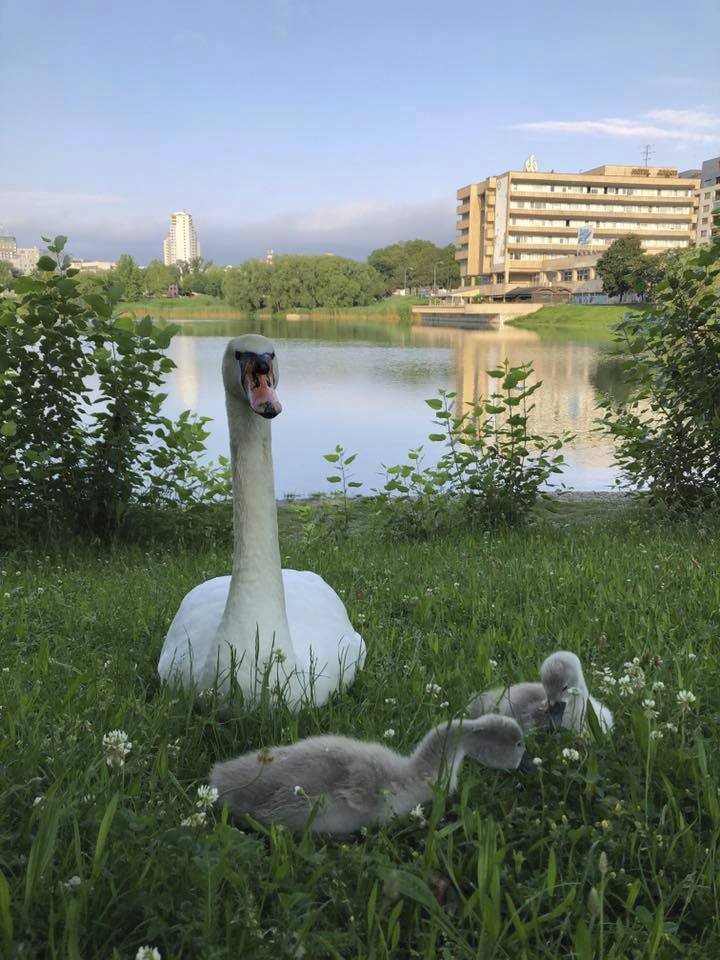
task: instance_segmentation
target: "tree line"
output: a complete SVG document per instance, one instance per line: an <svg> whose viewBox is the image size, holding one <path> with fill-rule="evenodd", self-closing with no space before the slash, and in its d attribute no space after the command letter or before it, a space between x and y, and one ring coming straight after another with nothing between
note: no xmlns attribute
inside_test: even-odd
<svg viewBox="0 0 720 960"><path fill-rule="evenodd" d="M397 243L372 251L365 262L333 255L276 255L270 260L249 259L236 267L221 268L202 258L170 267L155 259L143 269L129 254L123 254L114 269L102 275L105 285L118 291L121 298L130 301L167 294L169 287L174 284L182 291L206 294L226 300L231 306L250 311L264 309L279 311L290 309L336 308L371 304L402 287L411 293L421 293L436 288L455 286L459 283L459 271L453 243L441 248L427 240L416 239Z"/></svg>

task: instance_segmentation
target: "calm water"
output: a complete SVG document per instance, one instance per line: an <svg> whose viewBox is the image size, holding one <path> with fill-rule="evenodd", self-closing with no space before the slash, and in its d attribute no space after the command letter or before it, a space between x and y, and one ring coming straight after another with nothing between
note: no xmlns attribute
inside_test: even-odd
<svg viewBox="0 0 720 960"><path fill-rule="evenodd" d="M225 320L186 323L169 350L178 367L169 378L165 414L175 417L186 408L213 419L207 450L211 458L227 453L228 445L220 362L226 342L232 336L255 331L274 339L280 368L279 394L284 411L273 423L273 445L277 494L307 494L330 488L325 479L332 470L322 457L339 442L350 452L359 453L352 470L367 491L381 482L381 465L405 462L408 450L424 442L428 461L438 453L440 445L427 441L432 415L424 400L435 395L438 388L450 389L469 402L493 386L485 372L507 357L513 364L530 360L544 385L536 394L535 426L543 433L569 429L578 437L565 453L568 462L561 480L576 490L603 490L611 486L615 474L610 443L593 431L598 393L617 390L619 373L608 352L610 343L556 332L548 335L506 327L499 330L467 330L365 325L337 321Z"/></svg>

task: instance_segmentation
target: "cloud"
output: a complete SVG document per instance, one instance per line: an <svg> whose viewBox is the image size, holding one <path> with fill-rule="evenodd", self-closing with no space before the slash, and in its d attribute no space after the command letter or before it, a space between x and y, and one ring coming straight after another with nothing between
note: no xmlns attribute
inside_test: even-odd
<svg viewBox="0 0 720 960"><path fill-rule="evenodd" d="M569 120L545 120L514 124L511 129L530 130L548 133L591 134L622 138L646 138L656 140L680 140L686 142L714 143L720 141L720 117L701 110L682 110L663 109L649 111L636 118L616 118Z"/></svg>
<svg viewBox="0 0 720 960"><path fill-rule="evenodd" d="M236 207L191 208L204 256L222 264L240 262L245 259L264 255L271 248L278 252L317 253L330 252L363 259L371 249L400 240L423 237L445 245L453 240L455 223L453 197L449 197L416 204L405 204L370 198L318 208L290 209L253 220L247 219ZM167 230L170 210L144 198L61 192L12 192L0 192L0 217L8 232L17 236L20 246L39 244L41 235L67 234L72 255L89 259L116 259L122 252L130 252L140 264L162 255L162 243Z"/></svg>

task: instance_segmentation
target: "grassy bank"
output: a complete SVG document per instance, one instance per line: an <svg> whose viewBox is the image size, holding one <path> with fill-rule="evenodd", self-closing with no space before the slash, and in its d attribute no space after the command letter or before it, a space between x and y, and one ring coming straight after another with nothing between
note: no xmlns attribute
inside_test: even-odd
<svg viewBox="0 0 720 960"><path fill-rule="evenodd" d="M148 298L143 300L121 302L118 306L119 311L142 315L146 314L167 319L242 318L248 315L242 311L232 308L223 300L207 295L199 295L194 297L162 298ZM299 308L282 312L276 316L284 318L287 314L316 319L381 320L411 320L411 306L427 302L419 297L389 297L369 305L335 309L319 308L311 310ZM261 317L273 316L269 311L259 311L257 315Z"/></svg>
<svg viewBox="0 0 720 960"><path fill-rule="evenodd" d="M350 541L321 542L311 538L291 509L281 512L281 552L286 566L317 570L339 591L368 644L368 664L353 686L325 708L304 710L299 716L257 708L221 723L211 698L197 704L159 685L155 671L163 634L187 589L230 568L230 531L191 542L101 548L67 545L18 551L1 557L0 770L0 939L7 957L133 958L141 944L153 944L167 958L489 958L707 958L720 954L717 858L720 823L717 762L720 715L718 521L661 524L633 511L595 517L570 511L516 531L466 531L420 544L356 532ZM390 743L406 751L434 723L461 713L471 691L536 674L543 656L558 646L578 650L592 672L608 666L616 677L638 656L647 682L628 696L603 695L616 715L616 729L608 738L536 737L528 747L544 761L537 774L522 778L464 764L457 798L436 797L425 827L406 819L343 844L293 838L282 830L234 829L219 817L198 830L183 827L214 759L328 730L375 739L394 729ZM101 737L114 728L125 730L133 746L122 770L105 764ZM692 690L698 702L685 710L676 702L679 689ZM654 698L658 719L648 721L641 701ZM567 747L579 750L579 762L564 763L560 752Z"/></svg>
<svg viewBox="0 0 720 960"><path fill-rule="evenodd" d="M636 308L624 305L603 305L558 304L545 306L539 310L526 316L514 318L505 322L530 329L541 329L546 327L567 328L604 328L609 329L621 320L627 311Z"/></svg>

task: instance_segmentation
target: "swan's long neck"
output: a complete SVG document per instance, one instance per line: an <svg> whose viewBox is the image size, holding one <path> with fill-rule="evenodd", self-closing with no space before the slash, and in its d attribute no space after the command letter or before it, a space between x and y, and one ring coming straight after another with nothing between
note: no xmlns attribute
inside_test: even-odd
<svg viewBox="0 0 720 960"><path fill-rule="evenodd" d="M466 754L461 720L454 720L450 723L441 724L434 728L424 737L411 756L411 764L415 772L432 782L448 783L450 792L455 791L459 769Z"/></svg>
<svg viewBox="0 0 720 960"><path fill-rule="evenodd" d="M272 653L281 651L286 658L286 668L294 661L286 610L278 539L277 510L275 498L270 422L252 411L247 403L226 393L233 481L233 509L234 543L232 576L225 609L218 631L219 647L231 646L237 659L245 655L245 668L254 662L257 648L259 670Z"/></svg>

